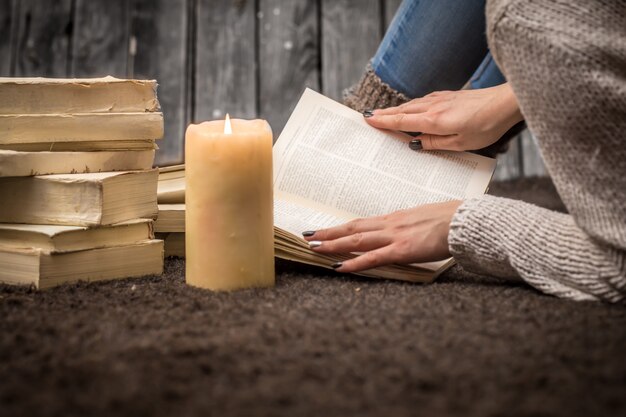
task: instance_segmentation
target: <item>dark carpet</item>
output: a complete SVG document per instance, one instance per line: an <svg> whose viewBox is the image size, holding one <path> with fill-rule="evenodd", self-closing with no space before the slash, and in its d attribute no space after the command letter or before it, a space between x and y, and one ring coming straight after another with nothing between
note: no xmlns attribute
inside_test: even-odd
<svg viewBox="0 0 626 417"><path fill-rule="evenodd" d="M182 260L168 260L164 276L105 283L69 285L43 292L5 286L0 287L0 416L540 416L626 416L626 308L598 303L565 301L544 295L524 285L503 284L491 279L469 280L447 275L430 286L365 279L278 261L276 288L215 294L185 286ZM528 181L493 185L491 193L520 197L556 209L563 209L548 181Z"/></svg>

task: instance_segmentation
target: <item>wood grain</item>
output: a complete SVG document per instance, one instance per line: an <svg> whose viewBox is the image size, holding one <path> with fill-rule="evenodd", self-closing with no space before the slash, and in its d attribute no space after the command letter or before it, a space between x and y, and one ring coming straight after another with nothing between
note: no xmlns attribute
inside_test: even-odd
<svg viewBox="0 0 626 417"><path fill-rule="evenodd" d="M367 63L375 52L382 37L381 22L383 15L380 0L322 0L322 59L323 93L334 99L340 100L342 91L359 80Z"/></svg>
<svg viewBox="0 0 626 417"><path fill-rule="evenodd" d="M133 78L146 79L158 79L158 95L165 120L165 133L164 140L160 141L155 163L157 165L171 165L183 162L183 138L186 121L185 107L186 103L187 0L131 0L131 22L129 76Z"/></svg>
<svg viewBox="0 0 626 417"><path fill-rule="evenodd" d="M11 42L12 44L13 22L13 10L14 0L0 0L0 76L11 76L12 51Z"/></svg>
<svg viewBox="0 0 626 417"><path fill-rule="evenodd" d="M255 14L254 1L204 0L197 0L196 20L195 99L195 113L193 118L196 122L224 117L226 113L237 118L255 118L257 114L257 90L255 54Z"/></svg>
<svg viewBox="0 0 626 417"><path fill-rule="evenodd" d="M129 28L129 0L108 0L104 1L82 0L76 0L75 25L71 68L72 75L78 77L97 77L111 75L123 78L127 75Z"/></svg>
<svg viewBox="0 0 626 417"><path fill-rule="evenodd" d="M268 120L273 130L275 140L277 139L306 86L319 91L319 38L317 21L318 11L318 3L308 0L296 0L288 2L280 0L261 0L258 17L259 29L259 92L260 116Z"/></svg>
<svg viewBox="0 0 626 417"><path fill-rule="evenodd" d="M13 26L15 41L15 68L14 75L19 76L31 76L64 77L68 75L68 58L70 41L72 34L71 0L50 0L45 2L45 7L40 0L19 0L16 9L16 20Z"/></svg>
<svg viewBox="0 0 626 417"><path fill-rule="evenodd" d="M229 111L233 117L253 118L259 115L269 120L277 137L306 85L340 101L342 90L357 81L368 61L376 51L384 30L390 23L401 0L195 0L46 0L45 7L38 0L0 0L0 75L65 77L114 75L121 77L156 78L160 83L159 96L165 115L166 140L160 142L157 165L182 163L186 122L221 118ZM538 149L529 133L524 133L511 144L509 152L501 156L495 179L510 179L519 176L548 175Z"/></svg>

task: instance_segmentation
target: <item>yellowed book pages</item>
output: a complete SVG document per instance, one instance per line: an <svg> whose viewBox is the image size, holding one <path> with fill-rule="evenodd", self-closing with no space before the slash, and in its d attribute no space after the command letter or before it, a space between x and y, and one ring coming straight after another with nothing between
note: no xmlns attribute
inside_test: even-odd
<svg viewBox="0 0 626 417"><path fill-rule="evenodd" d="M5 150L0 150L0 177L44 175L51 174L78 173L103 172L137 170L144 170L151 169L154 160L155 150L125 151L68 152L21 152Z"/></svg>
<svg viewBox="0 0 626 417"><path fill-rule="evenodd" d="M186 186L184 165L177 165L175 166L159 168L158 195L158 200L159 204L183 204L185 201L185 188Z"/></svg>
<svg viewBox="0 0 626 417"><path fill-rule="evenodd" d="M140 113L83 113L61 114L0 114L0 144L45 142L100 141L115 140L128 140L159 139L163 137L163 114L158 112L150 113Z"/></svg>
<svg viewBox="0 0 626 417"><path fill-rule="evenodd" d="M103 151L145 150L158 150L158 147L153 139L146 139L142 140L120 140L73 142L45 142L23 143L0 144L0 150L10 150L24 152L40 152L44 151L51 152L80 152Z"/></svg>
<svg viewBox="0 0 626 417"><path fill-rule="evenodd" d="M158 216L155 222L155 232L185 232L185 204L158 204Z"/></svg>
<svg viewBox="0 0 626 417"><path fill-rule="evenodd" d="M185 233L156 233L157 239L164 239L165 257L176 257L185 258Z"/></svg>
<svg viewBox="0 0 626 417"><path fill-rule="evenodd" d="M36 78L0 78L0 114L57 113L96 113L143 112L153 112L161 110L156 95L157 84L155 80L133 80L119 79L108 76L103 78L71 79Z"/></svg>
<svg viewBox="0 0 626 417"><path fill-rule="evenodd" d="M22 249L7 247L0 247L0 282L18 285L33 285L37 288L42 289L53 287L61 284L82 281L100 281L162 274L163 268L163 240L146 240L129 245L61 253L47 253L39 249Z"/></svg>
<svg viewBox="0 0 626 417"><path fill-rule="evenodd" d="M86 226L107 225L138 218L156 219L157 213L156 192L158 172L154 169L146 171L134 171L80 174L63 174L28 177L10 177L0 178L0 195L2 199L0 206L0 223L50 224Z"/></svg>
<svg viewBox="0 0 626 417"><path fill-rule="evenodd" d="M158 167L160 177L166 178L170 178L171 173L176 173L178 174L173 174L174 177L178 177L182 171L182 175L184 176L185 164L180 164L178 165L172 165L168 166Z"/></svg>
<svg viewBox="0 0 626 417"><path fill-rule="evenodd" d="M114 246L122 246L150 239L154 239L153 224L152 220L146 219L135 219L129 221L105 226L93 227L52 225L14 224L0 223L0 246L19 248L37 248L46 253L58 253Z"/></svg>

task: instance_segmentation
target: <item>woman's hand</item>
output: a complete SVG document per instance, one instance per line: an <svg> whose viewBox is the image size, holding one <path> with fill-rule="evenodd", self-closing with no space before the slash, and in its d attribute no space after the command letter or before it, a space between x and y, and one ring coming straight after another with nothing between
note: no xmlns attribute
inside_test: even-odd
<svg viewBox="0 0 626 417"><path fill-rule="evenodd" d="M412 149L436 149L460 151L481 149L494 143L509 129L523 119L514 94L508 83L498 86L484 89L435 92L421 98L415 99L400 106L364 112L367 122L372 126L385 129L421 133L410 145Z"/></svg>
<svg viewBox="0 0 626 417"><path fill-rule="evenodd" d="M443 203L431 204L395 212L384 216L357 219L342 225L323 230L302 232L313 251L321 253L342 253L365 252L355 258L333 265L336 270L342 272L355 272L393 263L404 264L442 260L449 257L448 236L451 219L462 201L451 201Z"/></svg>

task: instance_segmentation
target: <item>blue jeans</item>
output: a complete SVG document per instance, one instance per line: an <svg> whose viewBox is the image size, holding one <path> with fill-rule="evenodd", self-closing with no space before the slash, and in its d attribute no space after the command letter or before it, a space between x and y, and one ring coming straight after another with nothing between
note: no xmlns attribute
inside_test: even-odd
<svg viewBox="0 0 626 417"><path fill-rule="evenodd" d="M393 88L411 98L420 97L434 91L447 90L458 90L469 81L472 88L484 88L504 83L505 79L497 67L488 50L485 32L485 0L404 0L400 6L381 43L371 63L376 74Z"/></svg>

